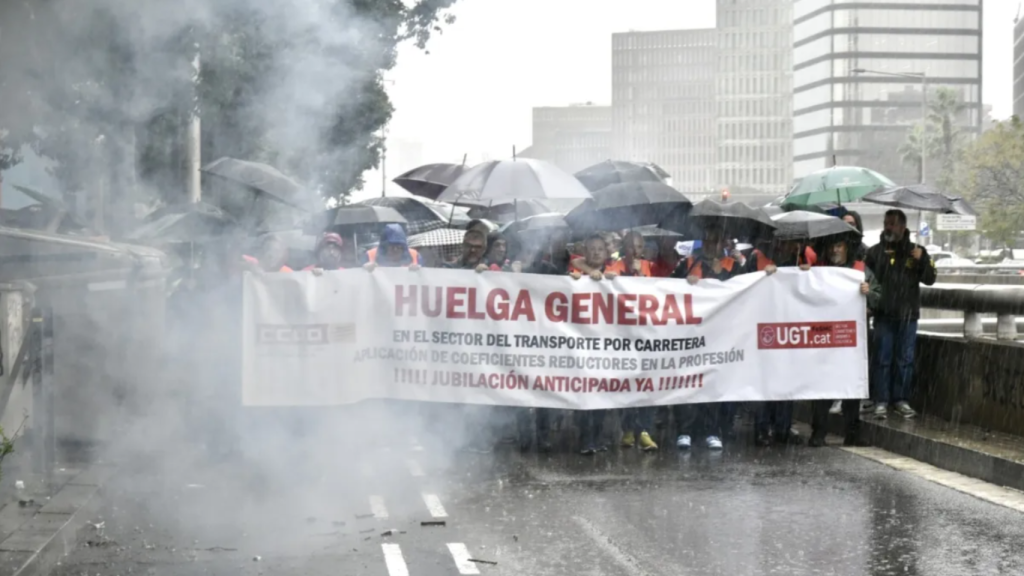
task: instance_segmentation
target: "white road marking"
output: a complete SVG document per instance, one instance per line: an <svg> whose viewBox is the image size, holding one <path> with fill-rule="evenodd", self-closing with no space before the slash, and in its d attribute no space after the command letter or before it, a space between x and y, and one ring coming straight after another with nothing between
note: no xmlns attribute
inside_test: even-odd
<svg viewBox="0 0 1024 576"><path fill-rule="evenodd" d="M603 532L587 519L578 516L572 518L581 528L583 533L589 537L603 551L627 574L631 576L649 576L650 572L646 570L639 559L627 551L625 547L614 540L607 534Z"/></svg>
<svg viewBox="0 0 1024 576"><path fill-rule="evenodd" d="M480 574L479 570L475 563L469 561L471 556L465 544L459 543L448 543L447 546L452 555L459 573L465 575L473 575Z"/></svg>
<svg viewBox="0 0 1024 576"><path fill-rule="evenodd" d="M907 472L936 483L986 501L1024 513L1024 493L1011 489L998 486L984 481L946 470L906 457L900 456L879 448L845 447L841 449L886 465L900 471Z"/></svg>
<svg viewBox="0 0 1024 576"><path fill-rule="evenodd" d="M424 473L420 465L416 460L411 459L407 461L407 464L410 472L413 477L423 477Z"/></svg>
<svg viewBox="0 0 1024 576"><path fill-rule="evenodd" d="M429 511L434 518L444 518L448 516L438 496L424 493L422 497Z"/></svg>
<svg viewBox="0 0 1024 576"><path fill-rule="evenodd" d="M398 544L382 544L382 547L389 576L409 576L408 568Z"/></svg>
<svg viewBox="0 0 1024 576"><path fill-rule="evenodd" d="M382 519L388 518L388 512L383 499L381 496L369 496L371 511L375 518Z"/></svg>

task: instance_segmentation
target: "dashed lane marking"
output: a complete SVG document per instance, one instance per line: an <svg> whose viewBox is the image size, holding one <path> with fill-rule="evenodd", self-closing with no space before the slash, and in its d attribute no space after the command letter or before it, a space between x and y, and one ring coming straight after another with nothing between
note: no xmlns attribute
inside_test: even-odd
<svg viewBox="0 0 1024 576"><path fill-rule="evenodd" d="M907 472L936 483L980 499L1024 513L1024 493L1008 488L1002 487L957 473L941 469L914 459L897 455L879 448L842 447L843 450L886 465L900 471Z"/></svg>
<svg viewBox="0 0 1024 576"><path fill-rule="evenodd" d="M385 558L385 561L389 576L409 576L408 568L400 548L399 544L382 544L383 553Z"/></svg>
<svg viewBox="0 0 1024 576"><path fill-rule="evenodd" d="M424 475L423 470L417 461L411 459L407 461L407 465L410 472L413 477L423 477Z"/></svg>
<svg viewBox="0 0 1024 576"><path fill-rule="evenodd" d="M434 518L446 518L448 515L440 500L437 495L423 493L422 497L429 511Z"/></svg>
<svg viewBox="0 0 1024 576"><path fill-rule="evenodd" d="M381 496L371 496L369 497L371 511L375 518L382 519L388 518L388 512L383 499Z"/></svg>
<svg viewBox="0 0 1024 576"><path fill-rule="evenodd" d="M459 573L465 575L473 575L480 574L478 567L474 563L470 561L471 556L465 544L459 543L448 543L447 546L452 555Z"/></svg>

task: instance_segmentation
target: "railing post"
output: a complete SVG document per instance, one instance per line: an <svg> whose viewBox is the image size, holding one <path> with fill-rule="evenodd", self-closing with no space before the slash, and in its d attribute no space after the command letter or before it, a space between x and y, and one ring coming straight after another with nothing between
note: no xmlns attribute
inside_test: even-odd
<svg viewBox="0 0 1024 576"><path fill-rule="evenodd" d="M998 314L997 319L996 336L997 340L1008 340L1013 341L1017 339L1016 320L1016 316L1012 314Z"/></svg>
<svg viewBox="0 0 1024 576"><path fill-rule="evenodd" d="M977 312L964 312L964 336L970 338L982 338L984 334L981 314Z"/></svg>

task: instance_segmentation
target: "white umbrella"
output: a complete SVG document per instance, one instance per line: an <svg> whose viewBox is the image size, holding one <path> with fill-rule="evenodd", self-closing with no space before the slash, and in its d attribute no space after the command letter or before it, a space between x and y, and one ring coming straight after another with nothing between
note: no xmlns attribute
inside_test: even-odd
<svg viewBox="0 0 1024 576"><path fill-rule="evenodd" d="M591 194L579 180L552 164L544 161L531 159L518 159L485 162L466 171L457 179L438 197L439 201L457 204L484 205L495 205L528 199L540 200L551 199L591 199Z"/></svg>

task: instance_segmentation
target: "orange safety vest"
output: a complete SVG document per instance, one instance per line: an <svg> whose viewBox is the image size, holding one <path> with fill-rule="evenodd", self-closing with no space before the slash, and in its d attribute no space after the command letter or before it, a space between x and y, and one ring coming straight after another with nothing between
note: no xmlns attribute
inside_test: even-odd
<svg viewBox="0 0 1024 576"><path fill-rule="evenodd" d="M687 276L694 276L698 278L703 278L703 265L695 265L696 260L692 255L686 258L687 268ZM732 257L726 256L720 260L722 266L725 271L732 272L736 262Z"/></svg>
<svg viewBox="0 0 1024 576"><path fill-rule="evenodd" d="M378 249L379 248L375 247L367 251L368 262L376 262ZM407 248L408 252L411 258L411 264L417 264L419 260L418 254L417 250L411 248Z"/></svg>
<svg viewBox="0 0 1024 576"><path fill-rule="evenodd" d="M754 249L754 254L756 258L756 267L757 271L764 271L767 266L775 264L774 262L763 253L759 250Z"/></svg>
<svg viewBox="0 0 1024 576"><path fill-rule="evenodd" d="M855 261L852 267L854 269L863 272L865 272L866 268L864 261L860 260L856 260L858 261Z"/></svg>
<svg viewBox="0 0 1024 576"><path fill-rule="evenodd" d="M632 269L627 269L625 259L618 259L605 268L605 273L614 273L621 276L629 276L652 277L651 264L646 260L640 260L641 265L639 274Z"/></svg>
<svg viewBox="0 0 1024 576"><path fill-rule="evenodd" d="M260 265L259 261L257 258L247 255L242 255L243 260L251 264ZM294 270L284 264L277 272L293 272Z"/></svg>

